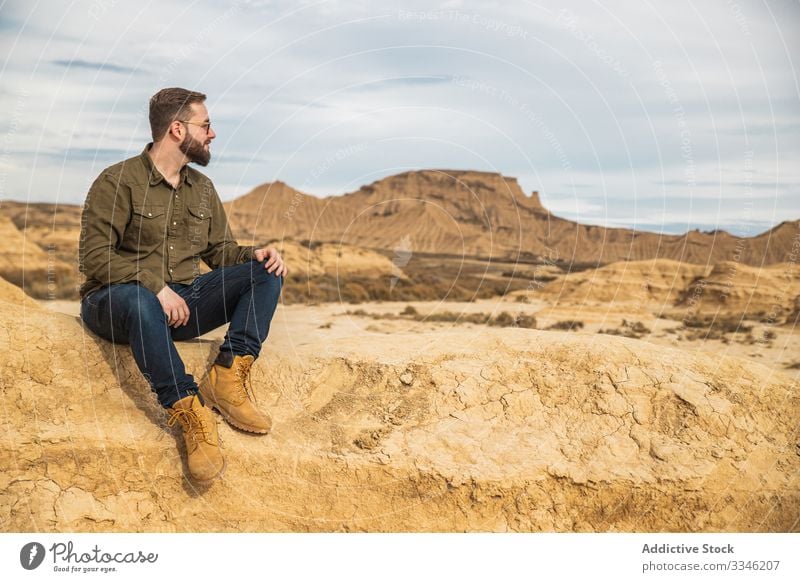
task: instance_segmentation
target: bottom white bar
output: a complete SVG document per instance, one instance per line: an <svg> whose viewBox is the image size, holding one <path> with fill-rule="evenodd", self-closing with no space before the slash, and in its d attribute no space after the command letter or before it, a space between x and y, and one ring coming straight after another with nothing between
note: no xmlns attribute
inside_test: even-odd
<svg viewBox="0 0 800 582"><path fill-rule="evenodd" d="M180 580L213 580L260 579L303 580L319 577L325 580L367 581L472 580L532 581L566 576L597 580L800 580L800 535L794 534L11 534L0 534L0 572L3 580L137 580L150 577L180 576Z"/></svg>

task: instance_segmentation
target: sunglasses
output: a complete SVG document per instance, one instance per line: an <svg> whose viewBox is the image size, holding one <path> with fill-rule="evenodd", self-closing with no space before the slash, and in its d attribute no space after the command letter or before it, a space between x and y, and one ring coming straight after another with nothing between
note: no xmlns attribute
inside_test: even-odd
<svg viewBox="0 0 800 582"><path fill-rule="evenodd" d="M210 121L204 122L197 122L186 120L178 120L182 123L194 125L202 127L206 132L207 134L211 129L211 123Z"/></svg>

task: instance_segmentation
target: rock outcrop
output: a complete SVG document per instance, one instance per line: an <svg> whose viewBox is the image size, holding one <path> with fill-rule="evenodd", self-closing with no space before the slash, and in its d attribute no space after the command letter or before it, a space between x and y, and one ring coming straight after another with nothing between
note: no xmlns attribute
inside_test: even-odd
<svg viewBox="0 0 800 582"><path fill-rule="evenodd" d="M599 268L568 274L551 283L531 285L529 289L515 292L512 296L524 296L528 299L544 299L551 303L554 310L571 311L577 318L583 310L596 311L600 308L610 312L622 309L630 314L643 313L662 314L674 319L694 318L747 319L780 324L794 322L795 299L800 293L800 268L794 263L781 263L757 268L729 261L706 266L661 259L647 261L616 262Z"/></svg>
<svg viewBox="0 0 800 582"><path fill-rule="evenodd" d="M75 318L39 309L21 309L0 299L1 394L4 435L0 449L0 513L5 531L794 531L800 530L800 463L797 422L800 417L800 386L784 375L746 361L667 348L632 339L517 329L484 329L344 338L334 343L305 343L277 325L252 374L256 398L273 413L275 428L268 437L256 437L219 425L228 466L222 479L201 490L187 480L177 447L178 435L165 428L165 416L140 375L126 346L114 347L90 334ZM215 344L202 341L179 344L190 372L199 378L215 354Z"/></svg>
<svg viewBox="0 0 800 582"><path fill-rule="evenodd" d="M289 240L277 240L266 243L277 247L287 265L291 267L293 275L303 278L312 278L321 276L338 277L360 276L374 278L386 277L392 275L402 278L406 277L399 265L399 261L394 262L387 257L370 249L345 244L327 243L309 243L305 245Z"/></svg>
<svg viewBox="0 0 800 582"><path fill-rule="evenodd" d="M663 259L646 261L625 261L613 263L599 268L569 274L554 282L532 290L529 294L533 297L546 297L558 305L577 306L581 305L602 306L616 304L632 304L673 306L690 285L709 271L709 267Z"/></svg>
<svg viewBox="0 0 800 582"><path fill-rule="evenodd" d="M39 303L33 298L27 295L22 289L0 277L0 302L8 304L4 306L7 310L12 306L23 310L27 309L37 311L41 310Z"/></svg>
<svg viewBox="0 0 800 582"><path fill-rule="evenodd" d="M39 297L48 297L52 299L67 296L74 292L77 268L59 259L54 247L42 246L40 237L32 232L18 230L14 223L8 217L0 215L0 277L26 290L29 294Z"/></svg>
<svg viewBox="0 0 800 582"><path fill-rule="evenodd" d="M687 309L699 315L713 315L722 313L742 317L761 318L772 323L783 322L792 311L794 306L794 298L800 295L800 267L794 263L782 263L760 268L756 268L730 261L726 261L715 265L707 275L692 282L683 293L678 306Z"/></svg>

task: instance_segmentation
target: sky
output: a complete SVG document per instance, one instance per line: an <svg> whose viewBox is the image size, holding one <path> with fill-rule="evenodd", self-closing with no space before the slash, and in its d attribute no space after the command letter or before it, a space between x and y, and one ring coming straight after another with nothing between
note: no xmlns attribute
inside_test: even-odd
<svg viewBox="0 0 800 582"><path fill-rule="evenodd" d="M544 205L556 215L584 223L668 233L720 229L750 237L786 220L800 219L800 1L538 1L281 1L197 2L100 0L60 2L0 1L0 199L81 204L93 179L107 166L140 153L150 140L147 99L162 87L179 86L204 92L216 135L207 169L224 201L239 197L261 183L280 180L306 193L322 196L342 194L392 174L426 168L490 171L517 178L524 192L538 191Z"/></svg>

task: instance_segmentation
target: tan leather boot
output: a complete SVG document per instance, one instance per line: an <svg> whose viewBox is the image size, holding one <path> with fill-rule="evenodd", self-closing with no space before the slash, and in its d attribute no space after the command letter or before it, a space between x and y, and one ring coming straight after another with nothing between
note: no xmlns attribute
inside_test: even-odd
<svg viewBox="0 0 800 582"><path fill-rule="evenodd" d="M211 410L205 406L198 395L192 395L179 400L167 411L171 414L167 425L171 427L177 422L181 423L188 456L188 468L192 477L199 483L207 483L220 476L226 464L220 450L216 418Z"/></svg>
<svg viewBox="0 0 800 582"><path fill-rule="evenodd" d="M270 431L272 424L270 416L266 413L258 409L251 398L252 386L248 392L250 369L254 360L253 355L235 356L227 352L221 352L219 356L200 386L200 392L210 407L218 410L221 414L231 425L245 431L262 434L266 434Z"/></svg>

